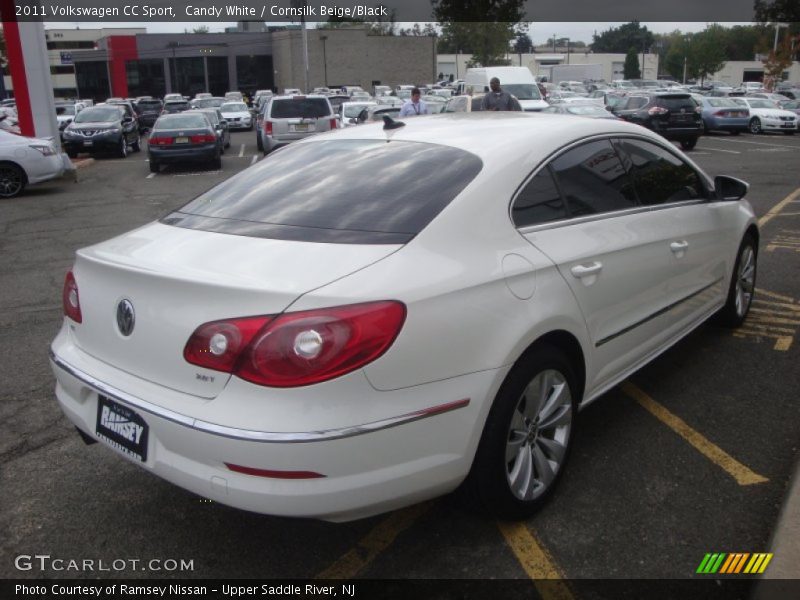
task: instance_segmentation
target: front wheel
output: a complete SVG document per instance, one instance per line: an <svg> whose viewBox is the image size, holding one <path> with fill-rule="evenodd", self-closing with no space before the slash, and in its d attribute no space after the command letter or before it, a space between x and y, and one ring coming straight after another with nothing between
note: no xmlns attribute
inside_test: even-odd
<svg viewBox="0 0 800 600"><path fill-rule="evenodd" d="M159 173L160 169L160 165L154 160L151 158L149 162L149 168L151 173Z"/></svg>
<svg viewBox="0 0 800 600"><path fill-rule="evenodd" d="M26 182L24 173L20 167L12 164L0 165L0 197L5 198L12 198L21 194L25 187Z"/></svg>
<svg viewBox="0 0 800 600"><path fill-rule="evenodd" d="M263 151L263 143L261 138L260 135L257 135L257 147L258 151Z"/></svg>
<svg viewBox="0 0 800 600"><path fill-rule="evenodd" d="M221 157L219 154L212 160L211 164L212 168L216 170L220 170L222 167L222 162Z"/></svg>
<svg viewBox="0 0 800 600"><path fill-rule="evenodd" d="M141 148L141 140L138 136L136 140L131 146L133 152L140 152Z"/></svg>
<svg viewBox="0 0 800 600"><path fill-rule="evenodd" d="M752 118L749 124L750 133L754 134L758 134L762 132L762 128L761 123L759 118Z"/></svg>
<svg viewBox="0 0 800 600"><path fill-rule="evenodd" d="M488 417L471 471L464 485L466 492L486 511L499 518L512 519L527 518L540 508L555 486L567 461L574 433L577 410L577 381L572 368L564 353L554 347L542 344L533 348L522 357L510 372L500 389Z"/></svg>
<svg viewBox="0 0 800 600"><path fill-rule="evenodd" d="M121 139L120 145L117 152L118 156L123 159L127 157L127 143L125 138L124 135Z"/></svg>
<svg viewBox="0 0 800 600"><path fill-rule="evenodd" d="M680 143L682 149L686 150L690 150L694 148L696 146L697 142L697 138L693 138L691 139L685 140L681 140Z"/></svg>
<svg viewBox="0 0 800 600"><path fill-rule="evenodd" d="M739 327L744 321L750 309L755 289L757 269L757 245L754 237L750 234L746 234L741 243L738 252L729 289L726 303L718 314L719 319L722 324L729 327Z"/></svg>

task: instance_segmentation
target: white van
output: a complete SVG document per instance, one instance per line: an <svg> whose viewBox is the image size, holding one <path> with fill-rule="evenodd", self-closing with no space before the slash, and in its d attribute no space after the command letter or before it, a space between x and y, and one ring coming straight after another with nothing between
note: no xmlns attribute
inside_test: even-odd
<svg viewBox="0 0 800 600"><path fill-rule="evenodd" d="M501 88L516 97L525 111L539 111L550 106L542 97L533 75L527 67L482 67L468 69L465 76L465 94L470 95L481 95L490 91L489 83L492 78L497 77L500 81Z"/></svg>

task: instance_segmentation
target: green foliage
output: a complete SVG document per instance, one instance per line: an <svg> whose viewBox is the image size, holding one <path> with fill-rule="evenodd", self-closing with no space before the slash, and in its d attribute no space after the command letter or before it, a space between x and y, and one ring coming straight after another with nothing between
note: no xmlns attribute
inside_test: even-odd
<svg viewBox="0 0 800 600"><path fill-rule="evenodd" d="M192 29L192 33L197 34L204 34L209 33L209 29L208 26L202 25L204 26L199 26Z"/></svg>
<svg viewBox="0 0 800 600"><path fill-rule="evenodd" d="M442 33L438 47L440 53L469 53L474 54L469 66L489 66L510 64L505 56L509 49L509 44L516 36L516 27L523 15L523 0L431 0L434 16L441 25Z"/></svg>
<svg viewBox="0 0 800 600"><path fill-rule="evenodd" d="M627 52L623 68L624 78L627 79L636 79L640 78L640 68L638 54L635 47L631 47Z"/></svg>
<svg viewBox="0 0 800 600"><path fill-rule="evenodd" d="M762 23L775 22L792 23L800 23L800 3L796 0L772 0L772 3L765 0L755 0L754 5L756 20Z"/></svg>
<svg viewBox="0 0 800 600"><path fill-rule="evenodd" d="M719 25L711 25L703 31L692 36L690 47L689 61L691 65L691 69L695 77L702 79L720 70L726 62L725 47L725 28Z"/></svg>
<svg viewBox="0 0 800 600"><path fill-rule="evenodd" d="M595 34L593 37L592 50L597 53L625 53L631 48L635 48L639 53L644 49L649 49L654 43L655 39L653 33L648 30L646 26L641 26L637 20L618 27L614 27L601 33L600 35Z"/></svg>

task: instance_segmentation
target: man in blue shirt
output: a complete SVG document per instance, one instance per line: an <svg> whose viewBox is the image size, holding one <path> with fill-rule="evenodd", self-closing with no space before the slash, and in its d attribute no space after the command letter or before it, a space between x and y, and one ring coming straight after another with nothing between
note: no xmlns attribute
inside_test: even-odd
<svg viewBox="0 0 800 600"><path fill-rule="evenodd" d="M426 103L420 100L421 93L418 87L413 87L411 94L411 99L406 101L402 106L398 117L412 116L427 114L431 114Z"/></svg>

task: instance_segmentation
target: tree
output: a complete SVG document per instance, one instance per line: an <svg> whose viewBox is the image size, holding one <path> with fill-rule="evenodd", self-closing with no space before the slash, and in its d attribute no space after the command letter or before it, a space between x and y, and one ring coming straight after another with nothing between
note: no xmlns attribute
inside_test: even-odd
<svg viewBox="0 0 800 600"><path fill-rule="evenodd" d="M693 35L691 39L689 61L694 75L702 80L721 69L726 61L724 42L725 40L724 27L717 25L711 25L702 32Z"/></svg>
<svg viewBox="0 0 800 600"><path fill-rule="evenodd" d="M443 53L453 53L462 52L474 54L469 66L479 65L485 66L509 64L505 56L509 49L509 42L516 37L515 28L522 18L523 12L522 8L524 0L431 0L435 18L441 23L442 33L439 51Z"/></svg>
<svg viewBox="0 0 800 600"><path fill-rule="evenodd" d="M795 0L772 0L772 3L765 0L755 0L754 5L756 20L762 23L773 22L796 23L800 23L800 4Z"/></svg>
<svg viewBox="0 0 800 600"><path fill-rule="evenodd" d="M625 53L632 47L639 51L652 47L655 39L653 33L648 30L646 26L640 26L639 21L634 21L615 28L612 28L603 32L599 35L593 35L592 49L594 52L617 53Z"/></svg>
<svg viewBox="0 0 800 600"><path fill-rule="evenodd" d="M427 22L424 27L420 27L419 23L414 23L413 27L404 29L402 27L398 32L400 36L427 37L438 37L438 32L433 24Z"/></svg>
<svg viewBox="0 0 800 600"><path fill-rule="evenodd" d="M516 35L516 39L514 43L513 49L515 53L519 54L526 53L530 53L533 48L533 43L530 37L526 31L518 31Z"/></svg>
<svg viewBox="0 0 800 600"><path fill-rule="evenodd" d="M209 27L204 25L203 26L199 26L192 29L192 33L197 34L204 34L209 33Z"/></svg>
<svg viewBox="0 0 800 600"><path fill-rule="evenodd" d="M623 68L624 79L640 79L640 68L639 64L638 53L635 47L631 47L627 52Z"/></svg>
<svg viewBox="0 0 800 600"><path fill-rule="evenodd" d="M792 65L792 51L790 38L787 36L777 49L771 50L767 58L763 61L765 70L764 84L767 90L773 90L776 83L782 80L784 71Z"/></svg>

